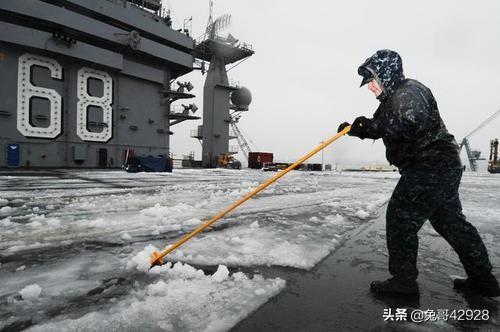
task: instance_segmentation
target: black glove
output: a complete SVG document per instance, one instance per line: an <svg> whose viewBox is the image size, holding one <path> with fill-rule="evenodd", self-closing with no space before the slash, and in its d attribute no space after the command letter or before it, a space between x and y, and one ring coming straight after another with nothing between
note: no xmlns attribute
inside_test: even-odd
<svg viewBox="0 0 500 332"><path fill-rule="evenodd" d="M347 122L343 122L338 128L338 132L340 132L345 128L348 126L349 126L351 125Z"/></svg>
<svg viewBox="0 0 500 332"><path fill-rule="evenodd" d="M367 125L368 121L370 120L363 116L359 116L361 117L356 118L351 126L351 130L348 134L352 136L356 136L361 138L365 138L363 134Z"/></svg>

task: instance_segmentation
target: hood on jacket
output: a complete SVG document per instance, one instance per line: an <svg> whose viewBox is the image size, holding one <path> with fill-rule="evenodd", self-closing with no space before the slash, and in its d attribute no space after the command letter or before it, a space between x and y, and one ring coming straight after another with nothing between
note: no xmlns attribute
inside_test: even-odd
<svg viewBox="0 0 500 332"><path fill-rule="evenodd" d="M358 68L358 72L363 78L361 85L362 86L373 79L375 79L382 89L385 96L390 96L398 85L405 79L403 72L402 60L399 54L394 51L386 49L387 50L378 50L375 54L370 57Z"/></svg>

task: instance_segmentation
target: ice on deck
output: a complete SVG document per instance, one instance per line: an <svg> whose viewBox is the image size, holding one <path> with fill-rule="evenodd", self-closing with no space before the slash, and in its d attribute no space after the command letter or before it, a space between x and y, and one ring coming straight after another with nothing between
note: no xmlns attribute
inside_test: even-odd
<svg viewBox="0 0 500 332"><path fill-rule="evenodd" d="M11 209L6 213L0 212L0 251L4 262L0 276L0 295L8 304L0 309L12 317L3 325L32 320L35 329L54 329L63 326L103 329L111 325L125 328L196 330L201 319L211 322L214 330L226 330L281 290L285 282L276 278L250 277L240 273L230 274L226 267L281 266L309 269L342 243L344 234L378 215L378 208L386 201L394 183L395 175L362 178L346 174L293 172L180 249L167 256L166 261L221 267L211 277L187 265L174 265L174 271L190 271L188 277L165 273L155 274L157 267L149 271L149 256L155 248L163 249L268 178L271 174L256 171L198 170L180 170L170 174L131 174L119 172L79 172L74 179L61 179L54 177L12 177L0 185L0 196L7 197L0 204ZM36 283L43 290L36 302L20 304L19 290ZM213 310L200 318L197 309L211 306L215 292L220 298ZM184 315L172 308L174 302L184 310ZM36 263L31 259L36 251L41 253ZM62 311L52 319L47 313ZM86 303L68 308L68 303ZM192 292L202 294L194 299ZM151 322L158 315L158 322Z"/></svg>
<svg viewBox="0 0 500 332"><path fill-rule="evenodd" d="M169 263L161 267L154 267L149 273L160 276L159 280L152 283L142 289L134 290L131 294L120 300L109 309L89 313L77 319L65 319L35 326L29 331L132 331L136 330L151 331L161 330L170 331L227 331L239 321L279 292L285 285L285 281L278 278L267 280L256 274L252 279L240 272L231 275L225 266L220 266L215 274L211 276L206 276L203 271L179 262L173 265Z"/></svg>
<svg viewBox="0 0 500 332"><path fill-rule="evenodd" d="M119 172L79 172L74 179L51 177L7 177L0 185L0 207L9 209L0 210L0 300L0 314L9 319L0 323L0 329L11 324L31 321L35 328L56 328L68 324L106 329L107 324L121 324L126 329L162 329L197 330L196 320L221 321L223 325L213 325L215 330L226 330L277 293L284 285L279 279L227 273L232 269L244 267L250 269L264 265L309 269L344 243L346 234L368 223L379 215L379 208L387 201L398 178L397 173L323 173L293 172L202 234L167 256L166 261L187 263L174 268L192 273L189 277L180 277L174 274L147 272L148 252L134 263L134 258L150 245L162 249L248 192L269 177L269 173L247 170L177 170L170 174L131 174ZM500 181L485 174L466 174L461 190L465 213L476 226L493 224L500 212L497 201L489 195L497 190ZM23 301L19 292L34 283L42 289L36 301ZM174 300L179 307L185 307L189 315L161 316L160 307L170 308ZM221 293L216 309L199 318L197 310L212 303L211 292ZM223 266L213 276L200 274L199 266ZM192 288L205 294L195 300L190 294ZM245 300L247 304L238 308L232 298ZM487 234L484 238L488 247L496 240ZM149 321L160 314L162 326ZM221 316L224 311L230 312L230 317ZM150 319L140 321L139 316ZM182 283L184 288L174 287Z"/></svg>

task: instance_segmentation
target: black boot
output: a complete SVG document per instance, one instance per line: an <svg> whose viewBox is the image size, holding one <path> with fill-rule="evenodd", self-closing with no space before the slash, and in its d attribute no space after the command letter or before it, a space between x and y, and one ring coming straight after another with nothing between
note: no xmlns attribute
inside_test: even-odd
<svg viewBox="0 0 500 332"><path fill-rule="evenodd" d="M488 275L464 279L454 279L454 289L461 290L467 290L472 291L484 296L495 297L500 296L500 288L498 282L495 277L491 274Z"/></svg>
<svg viewBox="0 0 500 332"><path fill-rule="evenodd" d="M401 295L414 296L419 294L419 290L417 282L413 279L409 279L394 277L384 281L373 281L370 288L373 293L381 295Z"/></svg>

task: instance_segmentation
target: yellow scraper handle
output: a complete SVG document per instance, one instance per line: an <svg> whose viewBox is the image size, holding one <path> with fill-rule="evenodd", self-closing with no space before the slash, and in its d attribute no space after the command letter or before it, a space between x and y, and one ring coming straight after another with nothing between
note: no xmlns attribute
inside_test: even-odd
<svg viewBox="0 0 500 332"><path fill-rule="evenodd" d="M335 141L342 136L349 132L351 126L347 126L341 131L321 144L299 159L291 165L263 183L261 184L255 189L234 203L230 206L213 217L213 218L202 224L190 233L186 235L173 245L161 252L154 252L151 256L150 260L151 266L163 264L163 257L176 249L189 240L197 235L220 219L224 217L239 206L263 190L311 157Z"/></svg>

